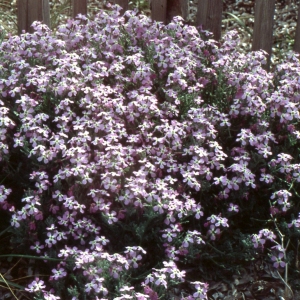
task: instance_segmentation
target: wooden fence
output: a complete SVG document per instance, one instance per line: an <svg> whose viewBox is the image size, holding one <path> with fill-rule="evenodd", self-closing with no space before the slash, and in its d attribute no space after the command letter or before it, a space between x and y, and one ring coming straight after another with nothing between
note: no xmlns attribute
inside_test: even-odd
<svg viewBox="0 0 300 300"><path fill-rule="evenodd" d="M258 50L262 49L269 53L269 58L271 54L273 39L273 28L275 9L275 0L253 0L255 3L255 11L252 50ZM19 34L23 30L30 31L30 26L34 20L38 20L42 21L49 26L50 22L50 15L49 0L17 0L18 23ZM196 22L195 26L202 25L202 28L212 32L216 41L221 38L222 9L223 5L223 0L198 0L198 4ZM187 20L189 13L189 0L150 0L151 14L152 19L160 22L168 23L175 15L180 15ZM87 14L88 0L72 0L72 14L74 18L78 13ZM300 53L300 6L299 4L294 50ZM111 2L118 4L122 7L124 11L128 9L128 4L129 0L112 0Z"/></svg>

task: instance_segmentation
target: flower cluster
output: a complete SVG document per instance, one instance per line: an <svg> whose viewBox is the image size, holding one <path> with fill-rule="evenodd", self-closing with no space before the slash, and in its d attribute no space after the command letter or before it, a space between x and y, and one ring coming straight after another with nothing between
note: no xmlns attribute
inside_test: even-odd
<svg viewBox="0 0 300 300"><path fill-rule="evenodd" d="M2 168L0 195L0 206L11 214L11 224L15 229L26 228L27 234L22 241L35 254L44 258L60 260L57 265L48 264L50 280L47 284L37 278L26 288L30 292L40 292L45 299L73 299L105 297L117 299L156 299L169 296L170 287L187 283L182 294L189 299L206 299L209 285L201 282L202 278L191 278L183 268L206 262L204 252L219 248L216 254L225 253L231 258L235 235L226 236L229 229L247 232L255 247L262 246L269 240L277 245L274 228L264 228L251 236L247 227L257 230L258 226L255 220L265 219L275 215L294 229L299 227L300 220L291 220L288 210L293 212L300 180L300 167L296 160L300 134L299 117L299 83L296 78L300 68L298 57L293 54L271 74L262 69L266 60L263 51L246 54L238 52L236 31L228 33L221 44L209 39L209 34L186 24L177 16L169 25L163 25L133 11L128 11L121 17L119 5L108 11L101 10L93 21L82 15L59 27L55 33L38 21L33 24L34 32L11 37L0 45L0 133L0 161ZM271 249L273 254L270 261L275 267L284 266L284 249ZM65 290L61 282L72 282L72 288Z"/></svg>

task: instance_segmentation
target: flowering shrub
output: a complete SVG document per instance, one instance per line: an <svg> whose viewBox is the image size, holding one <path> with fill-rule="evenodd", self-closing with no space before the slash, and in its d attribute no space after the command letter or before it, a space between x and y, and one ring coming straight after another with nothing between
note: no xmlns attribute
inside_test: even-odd
<svg viewBox="0 0 300 300"><path fill-rule="evenodd" d="M93 21L81 15L59 27L55 35L39 21L33 24L35 32L11 37L0 46L1 130L0 152L1 168L0 202L2 209L11 215L12 241L18 254L31 252L31 257L42 258L41 266L35 265L36 274L48 272L49 282L36 276L25 289L41 299L167 299L175 294L183 299L207 299L209 272L221 268L234 271L239 265L263 255L270 265L279 268L291 263L293 255L287 255L285 235L293 246L299 235L300 215L297 189L300 181L300 166L298 162L299 136L299 86L297 75L300 67L297 55L292 53L284 64L279 65L274 73L267 73L262 67L266 59L263 52L244 54L237 51L238 38L235 32L228 33L221 44L209 39L210 34L184 24L179 16L166 26L130 10L120 17L118 5L109 12L101 11Z"/></svg>

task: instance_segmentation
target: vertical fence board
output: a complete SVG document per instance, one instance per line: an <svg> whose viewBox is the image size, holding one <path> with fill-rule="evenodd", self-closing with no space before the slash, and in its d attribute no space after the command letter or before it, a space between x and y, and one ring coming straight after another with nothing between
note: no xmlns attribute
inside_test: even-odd
<svg viewBox="0 0 300 300"><path fill-rule="evenodd" d="M295 36L294 49L294 51L300 53L300 5L299 3L298 11L297 20L297 24Z"/></svg>
<svg viewBox="0 0 300 300"><path fill-rule="evenodd" d="M166 23L167 9L167 0L152 0L151 3L151 16L152 20L158 21L161 22Z"/></svg>
<svg viewBox="0 0 300 300"><path fill-rule="evenodd" d="M166 22L169 23L175 16L179 16L183 17L186 21L188 21L189 13L189 1L185 0L168 0L167 3L166 18Z"/></svg>
<svg viewBox="0 0 300 300"><path fill-rule="evenodd" d="M128 10L128 5L129 1L127 0L114 0L114 3L119 5L123 8L121 12L122 13L123 13Z"/></svg>
<svg viewBox="0 0 300 300"><path fill-rule="evenodd" d="M50 11L50 5L49 0L42 0L43 2L43 8L42 6L43 14L43 22L50 28L51 28L51 24Z"/></svg>
<svg viewBox="0 0 300 300"><path fill-rule="evenodd" d="M32 32L31 24L35 21L41 21L45 24L50 27L50 11L49 0L18 0L17 4L18 26L18 30L19 34L24 30L27 32Z"/></svg>
<svg viewBox="0 0 300 300"><path fill-rule="evenodd" d="M18 32L19 36L22 32L22 30L24 30L28 31L29 27L28 29L28 0L18 0L17 3L17 18Z"/></svg>
<svg viewBox="0 0 300 300"><path fill-rule="evenodd" d="M253 38L252 51L262 50L261 49L265 51L269 54L266 69L269 69L270 65L270 58L272 50L273 36L273 28L275 8L275 0L256 0L255 5L255 14L254 27Z"/></svg>
<svg viewBox="0 0 300 300"><path fill-rule="evenodd" d="M79 14L87 15L87 5L88 0L72 0L72 17L74 18Z"/></svg>
<svg viewBox="0 0 300 300"><path fill-rule="evenodd" d="M190 9L189 1L187 0L181 0L181 16L187 21L189 21Z"/></svg>
<svg viewBox="0 0 300 300"><path fill-rule="evenodd" d="M219 40L220 40L221 36L222 22L223 0L199 0L198 3L196 22L196 26L202 26L203 29L212 32L213 34L214 39Z"/></svg>
<svg viewBox="0 0 300 300"><path fill-rule="evenodd" d="M49 0L28 0L28 4L29 4L28 8L28 12L29 26L35 21L37 20L42 22L50 27L50 9ZM32 11L32 15L31 13Z"/></svg>

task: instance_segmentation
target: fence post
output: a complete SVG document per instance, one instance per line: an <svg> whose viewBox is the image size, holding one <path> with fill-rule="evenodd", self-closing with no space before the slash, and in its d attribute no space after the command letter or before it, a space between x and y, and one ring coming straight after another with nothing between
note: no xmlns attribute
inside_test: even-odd
<svg viewBox="0 0 300 300"><path fill-rule="evenodd" d="M167 24L168 23L172 21L173 17L177 16L181 16L186 21L188 21L189 15L189 1L187 0L167 0L166 20Z"/></svg>
<svg viewBox="0 0 300 300"><path fill-rule="evenodd" d="M294 47L294 51L300 53L300 3L298 9L297 23L295 37Z"/></svg>
<svg viewBox="0 0 300 300"><path fill-rule="evenodd" d="M87 15L87 1L89 0L72 0L72 17L74 18L79 14Z"/></svg>
<svg viewBox="0 0 300 300"><path fill-rule="evenodd" d="M222 21L223 1L221 0L198 0L198 4L196 22L196 26L198 26L202 25L202 29L207 30L213 33L214 40L215 39L219 41L221 37Z"/></svg>
<svg viewBox="0 0 300 300"><path fill-rule="evenodd" d="M255 15L254 26L252 51L263 50L269 54L266 67L267 71L270 67L270 59L272 50L273 36L273 27L275 8L275 0L255 0Z"/></svg>
<svg viewBox="0 0 300 300"><path fill-rule="evenodd" d="M151 18L156 21L166 23L167 9L167 0L152 0L150 5L151 11Z"/></svg>
<svg viewBox="0 0 300 300"><path fill-rule="evenodd" d="M121 14L122 14L126 11L128 10L128 2L130 1L126 0L114 0L114 4L117 4L121 6L122 8Z"/></svg>
<svg viewBox="0 0 300 300"><path fill-rule="evenodd" d="M23 29L27 32L31 32L33 31L31 27L30 27L34 21L41 21L45 24L50 27L50 11L49 0L17 0L17 12L18 34L21 34Z"/></svg>

